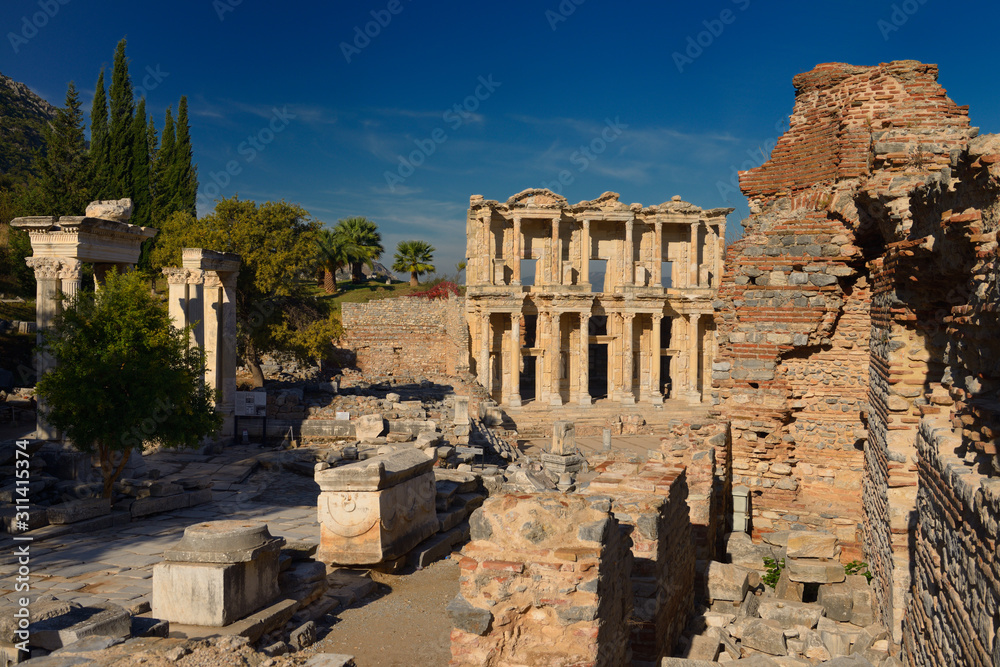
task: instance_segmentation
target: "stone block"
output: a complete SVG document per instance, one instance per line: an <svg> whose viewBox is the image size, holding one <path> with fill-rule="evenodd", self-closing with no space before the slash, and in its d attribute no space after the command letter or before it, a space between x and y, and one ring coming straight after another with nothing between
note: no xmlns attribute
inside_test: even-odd
<svg viewBox="0 0 1000 667"><path fill-rule="evenodd" d="M401 557L422 541L437 532L439 525L436 512L437 489L432 471L434 461L418 450L406 449L345 466L317 472L315 477L321 489L318 505L321 539L317 559L327 563L347 565L376 564Z"/></svg>
<svg viewBox="0 0 1000 667"><path fill-rule="evenodd" d="M361 416L356 420L355 427L355 436L363 443L373 442L377 438L383 435L385 431L385 421L381 414L370 414Z"/></svg>
<svg viewBox="0 0 1000 667"><path fill-rule="evenodd" d="M837 561L819 559L786 558L786 567L791 581L803 583L818 583L823 584L844 582L846 578L845 567Z"/></svg>
<svg viewBox="0 0 1000 667"><path fill-rule="evenodd" d="M77 606L64 614L31 623L29 645L52 651L68 645L90 636L129 637L131 630L131 616L126 610L116 604L102 603L83 607Z"/></svg>
<svg viewBox="0 0 1000 667"><path fill-rule="evenodd" d="M840 584L832 584L820 586L817 601L824 609L826 617L838 621L847 622L851 620L853 607L853 590L845 583Z"/></svg>
<svg viewBox="0 0 1000 667"><path fill-rule="evenodd" d="M454 399L454 425L470 425L469 405L470 397L462 396L456 396Z"/></svg>
<svg viewBox="0 0 1000 667"><path fill-rule="evenodd" d="M782 627L777 621L771 620L755 619L750 621L743 627L741 639L743 646L775 656L784 656L787 652L786 641Z"/></svg>
<svg viewBox="0 0 1000 667"><path fill-rule="evenodd" d="M833 534L817 531L792 531L788 533L787 552L786 556L792 558L823 558L830 559L836 557L837 539Z"/></svg>
<svg viewBox="0 0 1000 667"><path fill-rule="evenodd" d="M85 216L89 218L95 218L123 223L127 223L131 217L133 210L133 201L129 198L115 200L101 200L91 202L86 208Z"/></svg>
<svg viewBox="0 0 1000 667"><path fill-rule="evenodd" d="M557 455L567 455L576 453L575 432L575 422L564 420L554 422L553 429L552 441L549 453Z"/></svg>
<svg viewBox="0 0 1000 667"><path fill-rule="evenodd" d="M725 600L739 602L743 600L749 590L748 571L738 566L713 561L709 563L705 578L707 586L707 599L712 600Z"/></svg>
<svg viewBox="0 0 1000 667"><path fill-rule="evenodd" d="M787 600L802 601L804 592L804 584L792 581L789 577L787 566L782 571L775 587L775 596L780 599Z"/></svg>
<svg viewBox="0 0 1000 667"><path fill-rule="evenodd" d="M448 603L446 610L453 626L464 631L483 636L488 631L493 618L491 612L487 609L481 609L470 604L460 593Z"/></svg>
<svg viewBox="0 0 1000 667"><path fill-rule="evenodd" d="M687 652L687 657L694 660L715 661L721 651L721 643L718 636L713 630L693 637L689 648Z"/></svg>
<svg viewBox="0 0 1000 667"><path fill-rule="evenodd" d="M356 664L353 656L342 654L319 653L321 654L315 654L309 658L305 664L305 667L355 667Z"/></svg>
<svg viewBox="0 0 1000 667"><path fill-rule="evenodd" d="M111 510L110 499L100 498L94 499L75 500L51 506L47 510L48 523L56 525L70 524L110 514Z"/></svg>
<svg viewBox="0 0 1000 667"><path fill-rule="evenodd" d="M794 601L769 599L761 601L758 611L761 618L778 621L783 627L802 626L809 628L815 628L824 610L821 605Z"/></svg>
<svg viewBox="0 0 1000 667"><path fill-rule="evenodd" d="M174 548L164 553L165 562L154 565L152 611L155 617L181 624L217 627L229 625L273 601L278 594L279 555L284 539L271 537L266 525L234 521L218 521L198 524L187 528L183 537Z"/></svg>
<svg viewBox="0 0 1000 667"><path fill-rule="evenodd" d="M163 512L175 511L189 506L190 499L188 494L178 494L176 495L159 498L152 497L136 499L132 504L130 510L132 517L141 517ZM211 495L211 489L203 490L208 491Z"/></svg>

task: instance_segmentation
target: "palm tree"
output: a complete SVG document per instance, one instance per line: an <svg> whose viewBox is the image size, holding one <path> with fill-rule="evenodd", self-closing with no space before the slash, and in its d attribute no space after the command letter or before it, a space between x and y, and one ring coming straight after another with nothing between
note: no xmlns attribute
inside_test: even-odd
<svg viewBox="0 0 1000 667"><path fill-rule="evenodd" d="M371 270L375 261L379 259L384 251L381 241L381 235L378 231L375 223L363 217L353 217L339 220L334 230L334 234L341 240L351 268L352 282L359 282L362 278L362 265L367 264Z"/></svg>
<svg viewBox="0 0 1000 667"><path fill-rule="evenodd" d="M323 273L323 287L325 292L333 293L337 290L336 275L337 270L349 263L349 259L344 241L335 233L328 229L321 229L317 239L317 245L319 266Z"/></svg>
<svg viewBox="0 0 1000 667"><path fill-rule="evenodd" d="M436 270L432 263L435 248L425 241L417 240L399 242L394 258L393 271L402 272L410 272L410 286L418 286L418 276L426 273L430 273Z"/></svg>

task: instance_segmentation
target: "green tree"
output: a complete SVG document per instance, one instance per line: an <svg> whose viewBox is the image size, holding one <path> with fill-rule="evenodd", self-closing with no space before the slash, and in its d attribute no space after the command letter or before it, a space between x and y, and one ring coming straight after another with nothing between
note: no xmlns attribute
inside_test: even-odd
<svg viewBox="0 0 1000 667"><path fill-rule="evenodd" d="M114 481L119 477L132 451L152 442L165 447L194 447L219 427L220 419L213 409L211 391L203 379L204 361L200 348L188 344L189 332L175 329L162 305L150 293L148 283L136 272L120 275L112 271L98 293L79 291L44 337L45 350L57 365L40 378L36 393L49 405L45 418L66 434L81 451L98 454L104 479L103 495L110 498Z"/></svg>
<svg viewBox="0 0 1000 667"><path fill-rule="evenodd" d="M317 244L319 267L323 274L323 282L324 292L333 293L337 290L336 272L349 263L349 259L344 242L340 237L332 231L324 228L320 230L317 236Z"/></svg>
<svg viewBox="0 0 1000 667"><path fill-rule="evenodd" d="M91 196L99 200L109 198L110 167L108 152L108 112L104 78L104 71L102 67L97 83L90 116L91 125L89 155L91 188Z"/></svg>
<svg viewBox="0 0 1000 667"><path fill-rule="evenodd" d="M110 91L110 116L108 134L108 156L110 164L110 180L107 186L112 198L134 197L133 168L133 150L134 140L133 119L135 112L133 91L128 71L128 61L125 54L126 40L122 39L118 44L115 52Z"/></svg>
<svg viewBox="0 0 1000 667"><path fill-rule="evenodd" d="M134 211L130 223L141 226L152 226L152 208L150 178L150 172L151 158L147 124L146 105L145 98L141 98L137 106L131 127L132 137L132 181L133 185L131 193L134 206Z"/></svg>
<svg viewBox="0 0 1000 667"><path fill-rule="evenodd" d="M156 153L153 169L154 211L154 226L159 227L161 222L169 217L174 211L170 209L171 193L172 191L169 184L169 173L173 164L173 159L175 143L175 126L169 105L166 110L164 128L159 149Z"/></svg>
<svg viewBox="0 0 1000 667"><path fill-rule="evenodd" d="M198 184L196 167L193 162L193 154L188 117L188 103L185 95L180 98L175 128L175 143L171 157L172 165L170 169L169 185L172 190L171 197L170 212L179 211L187 211L193 216L197 216L196 203Z"/></svg>
<svg viewBox="0 0 1000 667"><path fill-rule="evenodd" d="M334 234L342 241L351 266L352 282L360 282L362 278L362 266L367 264L371 270L375 262L379 259L384 251L381 241L381 235L378 231L376 223L364 217L353 217L339 220L334 230Z"/></svg>
<svg viewBox="0 0 1000 667"><path fill-rule="evenodd" d="M410 273L410 286L418 286L418 276L428 273L432 273L436 270L432 262L435 248L425 241L417 240L399 242L394 258L393 271Z"/></svg>
<svg viewBox="0 0 1000 667"><path fill-rule="evenodd" d="M251 371L255 386L263 386L263 373L260 367L262 354L277 351L289 351L289 332L298 331L309 317L296 320L295 314L311 305L298 276L315 266L316 238L321 225L299 206L280 201L261 203L233 198L219 200L212 214L197 220L187 211L176 212L161 223L161 241L153 252L153 267L179 266L182 247L200 247L211 250L236 253L242 257L236 292L238 349L243 362Z"/></svg>
<svg viewBox="0 0 1000 667"><path fill-rule="evenodd" d="M54 121L43 131L47 149L40 162L40 177L38 182L44 207L41 212L50 215L81 215L89 201L88 171L83 115L77 90L71 81L67 90L65 108L57 109Z"/></svg>

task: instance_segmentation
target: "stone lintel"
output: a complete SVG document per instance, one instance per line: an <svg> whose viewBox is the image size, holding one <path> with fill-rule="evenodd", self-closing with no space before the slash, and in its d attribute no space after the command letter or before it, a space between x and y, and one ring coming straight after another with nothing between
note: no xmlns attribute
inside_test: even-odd
<svg viewBox="0 0 1000 667"><path fill-rule="evenodd" d="M241 258L238 254L213 251L200 248L182 248L182 267L189 269L199 269L220 272L237 272L240 267Z"/></svg>

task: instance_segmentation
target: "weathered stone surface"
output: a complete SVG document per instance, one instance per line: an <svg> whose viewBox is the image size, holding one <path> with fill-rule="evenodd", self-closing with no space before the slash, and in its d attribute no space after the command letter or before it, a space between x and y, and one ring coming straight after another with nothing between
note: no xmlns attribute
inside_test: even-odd
<svg viewBox="0 0 1000 667"><path fill-rule="evenodd" d="M749 590L748 573L747 569L737 566L713 561L709 563L706 574L707 598L711 600L726 600L739 602L743 600Z"/></svg>
<svg viewBox="0 0 1000 667"><path fill-rule="evenodd" d="M48 507L47 514L49 523L57 525L66 524L71 524L109 514L111 510L110 499L96 498L94 499L75 500Z"/></svg>
<svg viewBox="0 0 1000 667"><path fill-rule="evenodd" d="M571 421L560 420L555 422L553 426L552 442L549 451L550 454L559 455L568 455L576 453L575 430L575 424Z"/></svg>
<svg viewBox="0 0 1000 667"><path fill-rule="evenodd" d="M455 627L464 631L478 635L483 635L488 631L492 619L492 615L489 610L472 606L466 599L459 594L449 602L446 608L450 619Z"/></svg>
<svg viewBox="0 0 1000 667"><path fill-rule="evenodd" d="M131 629L131 617L127 611L115 604L104 603L72 608L68 613L32 623L30 629L30 645L46 649L52 651L85 638L96 635L115 637L129 637Z"/></svg>
<svg viewBox="0 0 1000 667"><path fill-rule="evenodd" d="M790 580L794 582L827 584L832 583L839 583L845 581L846 577L844 566L838 562L821 559L808 559L786 558L786 567Z"/></svg>
<svg viewBox="0 0 1000 667"><path fill-rule="evenodd" d="M310 621L293 630L290 634L289 641L291 645L300 650L311 646L317 640L317 627L314 621Z"/></svg>
<svg viewBox="0 0 1000 667"><path fill-rule="evenodd" d="M356 664L353 656L342 654L319 653L310 657L305 664L305 667L355 667Z"/></svg>
<svg viewBox="0 0 1000 667"><path fill-rule="evenodd" d="M786 556L790 558L821 558L832 559L836 556L837 539L835 535L828 533L816 531L791 531L788 536L787 551Z"/></svg>
<svg viewBox="0 0 1000 667"><path fill-rule="evenodd" d="M34 600L29 607L29 622L39 622L67 614L72 610L81 606L72 602L57 600ZM0 611L0 642L13 644L17 641L23 641L24 637L18 637L16 633L19 628L19 618L15 615L21 609L11 606L5 606Z"/></svg>
<svg viewBox="0 0 1000 667"><path fill-rule="evenodd" d="M694 636L687 653L687 657L693 660L706 661L715 661L719 655L721 650L721 643L717 634L713 632Z"/></svg>
<svg viewBox="0 0 1000 667"><path fill-rule="evenodd" d="M337 468L316 472L316 479L322 491L318 501L318 513L321 529L321 544L316 557L323 562L337 564L375 564L402 557L411 549L437 531L439 526L436 511L437 486L431 470L434 462L418 450L404 449L391 454Z"/></svg>
<svg viewBox="0 0 1000 667"><path fill-rule="evenodd" d="M103 200L91 202L86 208L86 217L125 223L129 221L133 211L133 201L129 198L115 200Z"/></svg>
<svg viewBox="0 0 1000 667"><path fill-rule="evenodd" d="M787 567L782 569L778 582L776 584L774 591L777 598L785 600L801 601L803 598L804 588L804 584L797 582L793 582L789 577L789 573Z"/></svg>
<svg viewBox="0 0 1000 667"><path fill-rule="evenodd" d="M270 534L267 524L258 522L222 520L196 524L187 527L181 540L163 554L164 560L182 562L225 563L248 562L258 557L261 553L280 550L285 545L284 538L275 538Z"/></svg>
<svg viewBox="0 0 1000 667"><path fill-rule="evenodd" d="M355 429L355 435L362 443L373 442L385 432L385 421L381 414L370 414L361 416L356 420Z"/></svg>
<svg viewBox="0 0 1000 667"><path fill-rule="evenodd" d="M845 583L843 584L832 584L821 586L818 593L818 603L824 608L825 616L834 620L845 622L851 621L853 606L853 590Z"/></svg>
<svg viewBox="0 0 1000 667"><path fill-rule="evenodd" d="M786 600L762 600L759 606L758 612L761 618L775 620L784 627L803 626L810 628L815 628L824 611L822 605Z"/></svg>
<svg viewBox="0 0 1000 667"><path fill-rule="evenodd" d="M750 621L743 627L741 641L744 646L773 655L785 655L787 650L785 637L781 626L777 621L756 619Z"/></svg>

